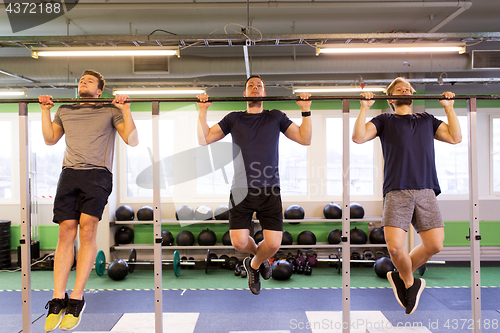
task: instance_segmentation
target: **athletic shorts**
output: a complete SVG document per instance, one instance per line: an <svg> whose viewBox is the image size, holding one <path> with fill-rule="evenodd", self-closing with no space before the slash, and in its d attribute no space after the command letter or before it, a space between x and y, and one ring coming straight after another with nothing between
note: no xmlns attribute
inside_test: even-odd
<svg viewBox="0 0 500 333"><path fill-rule="evenodd" d="M266 230L283 231L283 221L281 196L279 187L271 187L267 188L231 189L230 197L229 224L230 229L250 229L254 212L256 212L262 228Z"/></svg>
<svg viewBox="0 0 500 333"><path fill-rule="evenodd" d="M384 199L382 223L381 226L388 226L397 227L408 231L411 222L417 232L443 227L444 225L438 205L434 190L430 189L422 189L420 190L394 190L387 193Z"/></svg>
<svg viewBox="0 0 500 333"><path fill-rule="evenodd" d="M79 170L68 168L62 170L58 183L56 195L54 202L54 214L53 221L56 223L66 220L79 220L82 213L97 217L101 220L103 211L112 190L112 174L106 169L101 169Z"/></svg>

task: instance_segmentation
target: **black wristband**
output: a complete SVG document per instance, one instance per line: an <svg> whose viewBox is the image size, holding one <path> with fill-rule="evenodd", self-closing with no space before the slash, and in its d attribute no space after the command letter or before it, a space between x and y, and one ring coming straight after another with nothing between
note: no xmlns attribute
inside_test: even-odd
<svg viewBox="0 0 500 333"><path fill-rule="evenodd" d="M306 111L308 112L302 112L302 117L306 117L311 116L311 111Z"/></svg>

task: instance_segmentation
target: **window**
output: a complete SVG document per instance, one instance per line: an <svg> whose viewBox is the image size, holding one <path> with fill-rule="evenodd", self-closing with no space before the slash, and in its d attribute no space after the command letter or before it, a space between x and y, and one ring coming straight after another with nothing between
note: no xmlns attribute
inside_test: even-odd
<svg viewBox="0 0 500 333"><path fill-rule="evenodd" d="M491 159L492 171L492 192L496 193L500 193L500 118L492 118L492 136L491 134L492 140Z"/></svg>
<svg viewBox="0 0 500 333"><path fill-rule="evenodd" d="M350 140L354 124L356 119L351 117L349 122L350 160L350 195L374 195L374 145L373 140L362 144L357 144ZM327 195L332 196L341 196L343 191L342 181L343 173L342 169L343 141L343 129L342 118L326 118L326 137L327 159Z"/></svg>
<svg viewBox="0 0 500 333"><path fill-rule="evenodd" d="M458 119L461 127L462 135L462 142L458 144L454 145L435 140L435 152L436 168L439 182L442 194L450 194L454 195L459 194L468 194L469 182L468 151L467 118L466 116L459 116ZM446 116L437 116L436 118L441 120L447 122Z"/></svg>
<svg viewBox="0 0 500 333"><path fill-rule="evenodd" d="M152 182L152 119L136 119L134 120L139 136L139 144L134 147L126 146L126 155L127 197L131 198L144 197L153 197ZM161 197L173 196L174 190L173 184L169 184L168 181L173 174L174 166L173 159L174 149L174 119L162 118L159 122L160 158L161 174L166 175L166 179L159 184L163 187L160 191ZM138 179L142 173L144 181L141 184L141 178Z"/></svg>
<svg viewBox="0 0 500 333"><path fill-rule="evenodd" d="M280 191L283 196L306 196L308 193L308 162L307 147L299 144L289 139L281 132L279 143L279 159ZM295 124L301 124L302 118L290 118Z"/></svg>
<svg viewBox="0 0 500 333"><path fill-rule="evenodd" d="M0 199L12 199L12 185L11 150L12 144L11 135L12 121L5 121L1 120L0 123L0 129L2 145L3 146L0 150Z"/></svg>

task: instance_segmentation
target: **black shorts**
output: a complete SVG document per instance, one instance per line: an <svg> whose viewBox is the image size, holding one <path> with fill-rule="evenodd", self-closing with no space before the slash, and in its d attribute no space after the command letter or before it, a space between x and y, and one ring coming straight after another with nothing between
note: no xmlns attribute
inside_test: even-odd
<svg viewBox="0 0 500 333"><path fill-rule="evenodd" d="M232 189L230 196L229 225L230 229L250 229L253 213L257 211L257 216L263 229L268 230L283 231L283 221L281 196L279 187L273 187L270 188Z"/></svg>
<svg viewBox="0 0 500 333"><path fill-rule="evenodd" d="M61 173L58 182L56 196L54 202L54 214L53 221L56 223L66 220L79 220L82 213L97 217L101 220L102 214L112 190L112 174L106 169L100 169L80 170L65 168Z"/></svg>

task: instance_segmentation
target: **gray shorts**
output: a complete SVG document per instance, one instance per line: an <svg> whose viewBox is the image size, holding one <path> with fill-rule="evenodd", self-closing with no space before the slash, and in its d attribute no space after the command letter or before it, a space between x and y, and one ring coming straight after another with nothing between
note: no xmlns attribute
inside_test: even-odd
<svg viewBox="0 0 500 333"><path fill-rule="evenodd" d="M424 231L436 228L445 227L439 209L435 193L433 189L422 189L420 190L393 190L386 194L384 201L382 221L381 226L388 226L397 227L402 229L408 231L411 222L417 232Z"/></svg>

